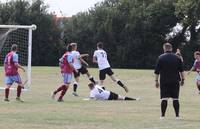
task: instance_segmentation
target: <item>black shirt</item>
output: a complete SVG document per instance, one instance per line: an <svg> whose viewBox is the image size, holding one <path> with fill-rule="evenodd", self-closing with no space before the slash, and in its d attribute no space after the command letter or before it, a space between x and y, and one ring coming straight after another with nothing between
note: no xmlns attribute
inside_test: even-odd
<svg viewBox="0 0 200 129"><path fill-rule="evenodd" d="M163 84L176 82L180 81L180 72L183 72L183 64L181 60L178 56L171 52L167 52L159 56L159 58L158 58L156 66L155 71L154 73L156 74L160 74L160 83Z"/></svg>

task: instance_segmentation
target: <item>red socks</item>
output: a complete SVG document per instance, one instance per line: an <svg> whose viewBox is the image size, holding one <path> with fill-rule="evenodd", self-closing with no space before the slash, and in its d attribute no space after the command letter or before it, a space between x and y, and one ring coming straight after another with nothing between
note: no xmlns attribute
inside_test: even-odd
<svg viewBox="0 0 200 129"><path fill-rule="evenodd" d="M62 100L63 96L65 95L68 88L69 87L64 86L60 96L59 99L60 100Z"/></svg>
<svg viewBox="0 0 200 129"><path fill-rule="evenodd" d="M20 97L22 88L23 87L19 86L17 88L17 97Z"/></svg>
<svg viewBox="0 0 200 129"><path fill-rule="evenodd" d="M55 92L54 90L54 94L56 94L61 91L64 89L62 88L66 86L65 85L61 85Z"/></svg>
<svg viewBox="0 0 200 129"><path fill-rule="evenodd" d="M9 88L6 88L5 91L5 98L8 98L9 94Z"/></svg>

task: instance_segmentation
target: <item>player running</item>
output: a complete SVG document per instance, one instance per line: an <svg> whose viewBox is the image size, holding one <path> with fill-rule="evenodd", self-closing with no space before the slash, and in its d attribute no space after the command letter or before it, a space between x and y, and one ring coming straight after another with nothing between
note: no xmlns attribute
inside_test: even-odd
<svg viewBox="0 0 200 129"><path fill-rule="evenodd" d="M90 99L101 100L141 100L138 98L134 99L136 98L125 97L117 94L111 91L106 90L101 87L102 86L96 85L94 83L90 83L88 84L90 91L91 89L90 94Z"/></svg>
<svg viewBox="0 0 200 129"><path fill-rule="evenodd" d="M106 75L107 73L114 82L118 82L116 83L123 88L125 88L123 89L127 92L129 91L128 89L120 80L115 78L114 75L113 71L112 71L109 63L107 59L107 54L103 49L103 44L104 43L101 42L97 43L97 49L94 53L93 58L93 62L98 64L99 70L100 85L102 86L104 81L106 77Z"/></svg>
<svg viewBox="0 0 200 129"><path fill-rule="evenodd" d="M73 74L73 70L77 71L76 70L75 68L74 70L73 63L73 58L71 54L72 48L72 46L70 45L67 46L67 52L59 59L60 69L61 67L61 72L63 79L64 82L63 85L61 85L58 89L53 92L52 97L54 99L57 93L60 92L61 92L60 96L57 101L59 102L63 102L63 97L66 93L68 89L72 79Z"/></svg>
<svg viewBox="0 0 200 129"><path fill-rule="evenodd" d="M18 72L18 69L22 69L25 73L25 69L18 63L18 56L17 52L18 50L18 46L15 44L13 44L11 48L11 52L8 53L5 58L4 62L5 78L6 87L5 90L5 97L4 101L9 101L9 92L10 88L14 82L18 84L17 89L17 95L16 100L22 102L21 98L20 100L21 92L21 91L23 87L22 81L20 76Z"/></svg>
<svg viewBox="0 0 200 129"><path fill-rule="evenodd" d="M191 72L191 71L195 70L195 68L198 74L196 77L196 81L197 79L196 84L199 91L199 95L200 93L200 52L198 51L197 50L194 54L195 61L194 62L193 66L188 73L188 76Z"/></svg>
<svg viewBox="0 0 200 129"><path fill-rule="evenodd" d="M75 72L74 70L74 75L75 81L73 85L73 94L74 96L78 96L77 91L76 93L77 89L78 85L79 87L79 83L80 73L84 75L85 74L86 74L88 78L91 82L95 83L95 81L93 77L92 75L91 77L91 75L87 69L86 66L90 66L88 64L82 57L89 56L88 54L83 54L79 55L81 54L77 51L77 43L71 43L72 49L72 55L74 60L73 64L74 68L79 72Z"/></svg>

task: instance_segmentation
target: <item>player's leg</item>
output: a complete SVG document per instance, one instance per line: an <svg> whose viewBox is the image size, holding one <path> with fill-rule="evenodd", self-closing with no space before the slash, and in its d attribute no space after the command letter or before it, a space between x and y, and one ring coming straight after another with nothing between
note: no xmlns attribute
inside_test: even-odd
<svg viewBox="0 0 200 129"><path fill-rule="evenodd" d="M109 69L108 67L107 72L107 73L113 81L117 83L117 84L123 88L124 88L124 89L127 93L129 91L127 87L118 79L115 77L113 72L110 67Z"/></svg>
<svg viewBox="0 0 200 129"><path fill-rule="evenodd" d="M10 87L12 86L13 82L12 78L10 77L12 76L6 76L5 79L6 88L5 89L5 96L4 101L9 101L9 97Z"/></svg>
<svg viewBox="0 0 200 129"><path fill-rule="evenodd" d="M54 99L57 93L60 92L65 89L66 85L65 86L65 75L66 74L62 73L63 80L64 84L63 84L60 86L54 91L53 92L51 97L53 98L51 99Z"/></svg>
<svg viewBox="0 0 200 129"><path fill-rule="evenodd" d="M64 76L64 85L59 98L58 97L58 102L63 102L63 98L67 91L71 82L72 78L72 74L68 73L65 73Z"/></svg>
<svg viewBox="0 0 200 129"><path fill-rule="evenodd" d="M179 99L173 98L173 105L176 117L177 118L179 118L179 110L180 108Z"/></svg>
<svg viewBox="0 0 200 129"><path fill-rule="evenodd" d="M173 88L172 89L172 96L171 96L173 99L173 105L175 113L177 120L179 117L179 110L180 106L179 101L179 94L180 88L179 83L172 84Z"/></svg>
<svg viewBox="0 0 200 129"><path fill-rule="evenodd" d="M197 80L197 84L196 82L197 86L197 87L199 91L199 95L200 93L200 80Z"/></svg>
<svg viewBox="0 0 200 129"><path fill-rule="evenodd" d="M21 101L22 102L21 98L20 100L21 92L23 87L21 78L19 74L13 77L14 81L18 84L17 89L17 95L16 99L17 101Z"/></svg>
<svg viewBox="0 0 200 129"><path fill-rule="evenodd" d="M161 119L165 117L166 110L168 105L168 98L162 98L161 101Z"/></svg>
<svg viewBox="0 0 200 129"><path fill-rule="evenodd" d="M164 119L168 104L169 94L169 90L168 85L165 85L161 84L160 86L160 90L161 104L161 115L160 119Z"/></svg>
<svg viewBox="0 0 200 129"><path fill-rule="evenodd" d="M99 73L100 86L105 90L105 87L103 85L105 78L106 80L106 75L105 68L104 70L100 70Z"/></svg>
<svg viewBox="0 0 200 129"><path fill-rule="evenodd" d="M71 93L75 96L78 96L77 91L77 89L79 85L79 80L80 74L76 74L76 76L74 73L75 82L74 80L73 89L73 93Z"/></svg>

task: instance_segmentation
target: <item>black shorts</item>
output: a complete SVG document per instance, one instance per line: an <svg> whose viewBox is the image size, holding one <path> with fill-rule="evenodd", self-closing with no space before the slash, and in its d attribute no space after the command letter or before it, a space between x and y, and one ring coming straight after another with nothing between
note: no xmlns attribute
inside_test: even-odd
<svg viewBox="0 0 200 129"><path fill-rule="evenodd" d="M118 94L114 93L115 92L110 92L110 96L109 96L108 100L118 100Z"/></svg>
<svg viewBox="0 0 200 129"><path fill-rule="evenodd" d="M160 95L161 99L164 98L171 98L178 99L179 97L180 86L179 82L172 82L174 83L161 84L160 89Z"/></svg>
<svg viewBox="0 0 200 129"><path fill-rule="evenodd" d="M114 74L110 67L102 70L100 70L99 75L99 77L100 80L105 80L106 76L107 73L109 76L110 76Z"/></svg>
<svg viewBox="0 0 200 129"><path fill-rule="evenodd" d="M74 76L74 78L76 78L80 76L80 72L81 74L85 74L89 72L88 71L86 67L83 66L79 69L77 69L78 73L74 71L73 70Z"/></svg>

